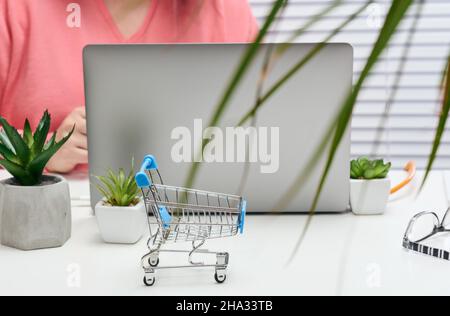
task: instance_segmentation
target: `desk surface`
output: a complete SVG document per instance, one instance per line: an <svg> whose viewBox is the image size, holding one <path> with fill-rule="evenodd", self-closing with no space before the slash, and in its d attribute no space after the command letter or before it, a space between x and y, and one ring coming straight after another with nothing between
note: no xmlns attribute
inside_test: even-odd
<svg viewBox="0 0 450 316"><path fill-rule="evenodd" d="M270 216L266 215L248 216L245 235L239 237L209 242L207 248L213 250L224 250L230 252L230 262L227 282L220 285L215 283L212 269L169 270L158 271L157 282L153 288L145 288L142 283L143 274L138 261L146 250L145 239L133 246L111 245L102 242L93 216L86 202L73 201L73 236L63 248L28 252L23 252L0 246L0 295L214 295L415 295L450 295L450 263L425 256L409 253L402 249L402 238L409 220L415 213L424 210L436 210L442 214L448 205L443 184L443 173L434 171L426 188L418 198L413 192L419 186L419 177L409 189L393 196L385 215L373 217L358 217L351 214L331 215L319 215L314 218L304 244L291 263L286 265L305 222L307 216L293 215ZM88 192L87 180L70 179L72 196L85 196ZM395 172L392 177L397 180L404 175ZM161 254L161 263L167 258L165 254ZM184 256L175 260L184 260Z"/></svg>

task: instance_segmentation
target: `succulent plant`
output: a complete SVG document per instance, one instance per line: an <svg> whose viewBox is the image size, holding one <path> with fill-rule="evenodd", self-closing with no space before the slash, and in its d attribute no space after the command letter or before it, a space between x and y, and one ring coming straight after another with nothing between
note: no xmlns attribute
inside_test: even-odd
<svg viewBox="0 0 450 316"><path fill-rule="evenodd" d="M136 183L134 176L135 175L134 166L134 160L131 166L131 170L126 176L124 169L119 169L118 173L108 169L107 176L95 176L101 184L97 185L97 189L104 197L106 203L111 206L124 207L133 206L139 203L140 199L139 196L140 190Z"/></svg>
<svg viewBox="0 0 450 316"><path fill-rule="evenodd" d="M3 128L0 132L0 155L3 157L0 160L0 165L4 167L14 178L19 185L26 186L33 186L40 183L45 168L48 162L67 141L71 136L74 129L65 137L57 143L56 138L56 133L53 134L49 141L46 140L50 130L51 116L46 110L36 129L33 134L28 118L25 122L22 135L2 117L0 117L0 124Z"/></svg>
<svg viewBox="0 0 450 316"><path fill-rule="evenodd" d="M354 179L372 180L375 179L382 179L386 178L391 168L391 162L385 163L383 159L375 160L371 160L365 157L361 157L361 158L351 161L351 178Z"/></svg>

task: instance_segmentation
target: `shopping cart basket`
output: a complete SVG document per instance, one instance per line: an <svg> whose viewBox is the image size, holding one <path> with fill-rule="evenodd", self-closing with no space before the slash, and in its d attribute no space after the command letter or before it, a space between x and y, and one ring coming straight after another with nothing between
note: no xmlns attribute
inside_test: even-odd
<svg viewBox="0 0 450 316"><path fill-rule="evenodd" d="M215 269L215 280L219 283L223 283L226 279L226 271L229 261L229 254L225 252L213 252L201 248L207 239L212 239L235 236L243 233L246 208L246 201L241 197L237 196L190 189L164 185L156 160L152 155L145 157L140 170L136 175L136 181L142 192L146 207L150 236L147 244L149 251L141 260L145 274L144 281L145 285L152 286L155 282L155 271L161 269L210 267ZM159 266L159 256L161 252L180 253L187 253L189 262L185 265ZM167 243L189 242L193 247L188 250L172 250L162 247ZM193 262L193 254L215 255L216 259L215 263Z"/></svg>

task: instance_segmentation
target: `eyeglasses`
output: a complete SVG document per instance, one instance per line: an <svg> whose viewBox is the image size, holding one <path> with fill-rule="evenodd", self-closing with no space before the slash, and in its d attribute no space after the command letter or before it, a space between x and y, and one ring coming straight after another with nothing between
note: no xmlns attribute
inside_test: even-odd
<svg viewBox="0 0 450 316"><path fill-rule="evenodd" d="M441 221L436 213L432 212L423 212L418 214L411 219L405 234L403 241L403 247L409 250L442 259L450 261L450 252L440 249L434 248L420 244L424 241L440 233L450 232L450 207L446 213L442 221Z"/></svg>

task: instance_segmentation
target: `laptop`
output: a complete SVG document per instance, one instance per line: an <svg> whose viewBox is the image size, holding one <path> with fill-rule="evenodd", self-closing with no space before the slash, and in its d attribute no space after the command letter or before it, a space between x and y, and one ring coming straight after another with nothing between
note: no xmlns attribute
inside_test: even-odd
<svg viewBox="0 0 450 316"><path fill-rule="evenodd" d="M201 163L193 188L209 191L243 195L248 201L249 212L269 212L274 210L288 213L309 211L326 161L325 156L317 161L317 165L290 204L281 210L278 203L303 169L329 128L340 106L352 89L353 49L349 44L327 44L322 51L264 104L253 122L248 122L241 128L234 127L254 104L265 51L273 44L265 44L236 91L217 126L208 126L213 113L248 44L152 44L148 45L94 45L85 47L83 54L89 154L90 175L104 175L108 169L129 168L134 157L137 168L145 155L150 154L156 157L164 183L175 186L183 186L193 161ZM349 207L349 189L350 131L347 132L339 148L317 208L318 212L346 212ZM313 48L316 44L293 44L275 65L265 85L266 91ZM100 197L91 178L91 205L95 205ZM209 141L202 155L200 149L203 138Z"/></svg>

